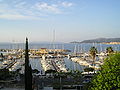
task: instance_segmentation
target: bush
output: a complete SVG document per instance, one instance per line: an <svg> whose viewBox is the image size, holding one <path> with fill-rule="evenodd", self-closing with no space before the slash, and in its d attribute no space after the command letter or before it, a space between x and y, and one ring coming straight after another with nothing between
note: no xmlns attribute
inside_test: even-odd
<svg viewBox="0 0 120 90"><path fill-rule="evenodd" d="M89 90L120 90L120 54L117 53L117 54L112 55L105 59L104 65L102 66L101 71L98 72L98 75L95 76L91 83L89 87Z"/></svg>

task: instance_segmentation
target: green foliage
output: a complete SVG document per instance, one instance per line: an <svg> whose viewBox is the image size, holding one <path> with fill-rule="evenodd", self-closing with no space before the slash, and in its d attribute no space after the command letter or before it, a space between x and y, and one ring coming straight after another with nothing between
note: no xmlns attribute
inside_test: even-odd
<svg viewBox="0 0 120 90"><path fill-rule="evenodd" d="M120 90L120 54L116 53L117 54L112 55L105 59L105 62L101 69L102 70L98 72L98 76L97 74L92 81L90 87L89 85L89 90Z"/></svg>
<svg viewBox="0 0 120 90"><path fill-rule="evenodd" d="M110 53L109 54L114 52L113 48L111 47L107 47L106 49L106 53Z"/></svg>
<svg viewBox="0 0 120 90"><path fill-rule="evenodd" d="M62 77L66 78L67 76L73 78L81 78L82 76L81 72L82 74L82 72L78 71L79 70L74 71L64 72L58 72L54 73L57 75L55 76Z"/></svg>
<svg viewBox="0 0 120 90"><path fill-rule="evenodd" d="M0 80L4 80L10 77L9 70L7 69L0 69Z"/></svg>
<svg viewBox="0 0 120 90"><path fill-rule="evenodd" d="M44 72L47 74L48 73L55 73L56 71L51 69Z"/></svg>
<svg viewBox="0 0 120 90"><path fill-rule="evenodd" d="M80 73L83 73L77 70L73 72L72 75L73 77L77 79L82 77L82 74Z"/></svg>
<svg viewBox="0 0 120 90"><path fill-rule="evenodd" d="M36 69L35 69L31 71L33 72L31 73L35 73L38 74L40 72Z"/></svg>
<svg viewBox="0 0 120 90"><path fill-rule="evenodd" d="M1 52L0 57L4 58L3 52L2 54Z"/></svg>
<svg viewBox="0 0 120 90"><path fill-rule="evenodd" d="M93 47L91 47L89 51L91 56L92 56L92 57L94 60L97 53L97 48Z"/></svg>
<svg viewBox="0 0 120 90"><path fill-rule="evenodd" d="M91 47L89 51L91 56L93 60L94 70L95 68L95 58L98 51L97 52L97 47L96 49L93 45L93 47ZM95 74L95 69L94 72Z"/></svg>
<svg viewBox="0 0 120 90"><path fill-rule="evenodd" d="M32 87L32 72L31 65L29 65L29 56L28 52L29 54L28 45L28 39L26 37L26 43L25 56L25 90L33 90Z"/></svg>

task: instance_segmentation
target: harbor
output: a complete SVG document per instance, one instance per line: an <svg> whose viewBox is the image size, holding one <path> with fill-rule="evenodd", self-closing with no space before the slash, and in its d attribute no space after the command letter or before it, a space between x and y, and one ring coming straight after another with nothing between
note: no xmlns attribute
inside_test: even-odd
<svg viewBox="0 0 120 90"><path fill-rule="evenodd" d="M120 90L120 28L120 0L0 0L0 62L0 90Z"/></svg>
<svg viewBox="0 0 120 90"><path fill-rule="evenodd" d="M62 88L68 88L69 84L72 89L73 88L80 87L78 88L83 88L83 85L91 80L91 77L101 69L101 65L105 64L104 63L104 59L108 56L108 54L105 49L105 48L109 46L101 47L100 47L96 45L96 47L98 50L94 59L94 61L92 57L89 50L92 45L93 44L87 46L76 44L71 44L68 49L68 47L63 49L63 47L62 48L50 49L45 47L39 48L38 47L34 49L32 48L29 49L29 60L32 70L33 79L35 88L39 88L40 90L45 87L52 86L54 87L52 88L60 88L60 87L62 83ZM3 70L9 70L9 71L12 76L11 78L4 82L10 83L19 82L18 87L20 86L24 87L23 83L20 82L25 80L23 79L25 68L25 50L21 48L21 49L16 48L14 49L1 49L0 61L0 69ZM116 49L117 48L112 45L110 46L113 47L114 51L118 53L120 45L116 46L118 47L117 51ZM94 69L89 71L87 70L86 72L86 69L89 69L90 68ZM86 77L90 77L90 79L83 78L86 76ZM64 77L63 81L60 80ZM0 83L3 83L3 81L0 81ZM65 47L69 44L63 46L66 46ZM57 85L55 84L56 82L57 84ZM72 86L70 84L74 85Z"/></svg>
<svg viewBox="0 0 120 90"><path fill-rule="evenodd" d="M88 46L84 46L84 44L66 44L64 46L65 49L60 49L64 47L59 48L59 47L63 45L59 45L58 49L48 49L46 46L44 49L43 46L39 45L36 48L36 49L32 49L33 46L30 46L29 54L30 60L31 61L32 68L39 67L38 69L40 72L44 72L50 69L57 71L61 71L66 72L70 70L75 70L84 71L84 68L87 67L93 67L92 62L93 61L91 57L90 56L89 51L89 47L93 45L88 44ZM7 68L11 71L14 71L20 68L23 70L25 69L23 68L22 68L24 64L24 49L21 48L21 49L16 48L14 49L6 49L2 48L0 54L1 52L0 68L3 69L3 68ZM116 49L117 48L113 46L115 45L106 45L105 47L104 43L100 48L100 44L96 44L96 46L98 49L99 53L97 55L96 60L96 64L95 69L98 70L99 70L99 66L103 64L103 60L107 55L105 51L105 48L108 46L112 46L115 51ZM119 46L118 44L117 49L119 51L120 44ZM76 68L76 64L76 63L78 64ZM41 46L42 48L39 48ZM33 63L35 63L36 64L32 64ZM18 46L20 47L20 45ZM77 47L75 46L77 45ZM69 45L69 49L68 47ZM38 47L39 49L37 49ZM39 62L37 63L35 62ZM69 62L69 66L68 64ZM70 64L71 62L72 64ZM74 62L75 64L73 64ZM49 45L48 46L49 48ZM37 65L38 64L40 65Z"/></svg>

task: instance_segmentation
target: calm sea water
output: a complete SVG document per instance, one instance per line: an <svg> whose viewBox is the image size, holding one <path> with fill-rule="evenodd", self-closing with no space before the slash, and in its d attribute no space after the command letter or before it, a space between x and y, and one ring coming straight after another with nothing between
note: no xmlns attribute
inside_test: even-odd
<svg viewBox="0 0 120 90"><path fill-rule="evenodd" d="M70 70L74 70L83 71L84 69L84 67L79 64L72 61L70 59L64 58L64 61L66 65L66 68Z"/></svg>
<svg viewBox="0 0 120 90"><path fill-rule="evenodd" d="M119 44L115 45L111 45L101 44L93 44L89 43L85 44L87 43L77 44L69 43L65 43L53 44L55 45L51 44L41 43L37 44L33 43L31 44L30 42L29 47L31 49L38 49L43 48L54 49L52 48L61 49L67 49L72 51L70 52L88 52L90 48L90 47L95 46L98 50L99 51L105 51L106 48L110 46L113 47L114 50L119 51L120 51L120 45ZM0 43L0 49L24 49L25 48L25 44L14 43L10 43L4 44Z"/></svg>
<svg viewBox="0 0 120 90"><path fill-rule="evenodd" d="M83 71L84 69L84 67L79 64L74 62L69 59L65 58L63 58L64 61L67 69L70 70L75 71L73 70ZM31 58L30 61L30 63L32 67L32 69L36 69L40 71L41 73L41 70L43 74L44 72L44 70L42 68L41 61L40 63L41 58L34 58L36 59Z"/></svg>

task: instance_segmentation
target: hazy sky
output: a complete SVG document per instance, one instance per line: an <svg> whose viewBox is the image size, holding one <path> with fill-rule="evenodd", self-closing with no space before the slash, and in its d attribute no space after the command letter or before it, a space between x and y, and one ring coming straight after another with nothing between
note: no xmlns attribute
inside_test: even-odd
<svg viewBox="0 0 120 90"><path fill-rule="evenodd" d="M120 0L0 0L0 42L10 42L14 41L18 42L22 42L24 41L26 36L33 42L44 41L51 42L53 39L53 32L55 29L55 41L58 42L80 41L82 40L89 39L105 37L120 37Z"/></svg>

